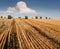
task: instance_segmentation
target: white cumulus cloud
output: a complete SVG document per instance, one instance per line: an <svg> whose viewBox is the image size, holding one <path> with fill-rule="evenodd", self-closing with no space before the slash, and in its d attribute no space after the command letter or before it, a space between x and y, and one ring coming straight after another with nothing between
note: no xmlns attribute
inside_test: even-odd
<svg viewBox="0 0 60 49"><path fill-rule="evenodd" d="M22 1L20 2L18 2L16 7L19 12L22 13L36 13L36 11L30 8L28 8L26 3Z"/></svg>
<svg viewBox="0 0 60 49"><path fill-rule="evenodd" d="M16 8L14 7L10 7L6 9L8 10L5 12L12 13L16 12Z"/></svg>
<svg viewBox="0 0 60 49"><path fill-rule="evenodd" d="M17 1L16 7L8 7L6 11L0 11L1 14L1 12L4 13L13 13L17 12L22 13L30 13L34 14L38 13L34 10L28 7L26 3L22 1L18 2Z"/></svg>

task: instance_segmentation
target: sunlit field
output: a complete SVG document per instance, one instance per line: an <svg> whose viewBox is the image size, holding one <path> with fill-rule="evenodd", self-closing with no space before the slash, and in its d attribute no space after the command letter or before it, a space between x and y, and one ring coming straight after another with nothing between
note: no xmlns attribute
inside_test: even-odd
<svg viewBox="0 0 60 49"><path fill-rule="evenodd" d="M0 18L0 49L60 49L60 20L56 19L30 19L16 18L9 19L5 18Z"/></svg>

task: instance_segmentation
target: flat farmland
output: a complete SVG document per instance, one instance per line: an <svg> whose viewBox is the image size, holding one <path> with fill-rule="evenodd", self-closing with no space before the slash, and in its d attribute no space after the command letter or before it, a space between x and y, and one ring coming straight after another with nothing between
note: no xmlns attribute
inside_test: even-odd
<svg viewBox="0 0 60 49"><path fill-rule="evenodd" d="M0 17L0 49L60 49L60 20L56 19L25 19L14 18L10 19L4 18L1 19Z"/></svg>

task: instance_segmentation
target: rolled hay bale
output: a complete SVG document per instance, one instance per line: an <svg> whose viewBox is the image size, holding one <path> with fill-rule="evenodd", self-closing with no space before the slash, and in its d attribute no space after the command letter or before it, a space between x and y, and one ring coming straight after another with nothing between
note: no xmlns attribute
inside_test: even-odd
<svg viewBox="0 0 60 49"><path fill-rule="evenodd" d="M40 18L41 19L42 19L41 15Z"/></svg>
<svg viewBox="0 0 60 49"><path fill-rule="evenodd" d="M38 19L38 16L36 16L35 19Z"/></svg>
<svg viewBox="0 0 60 49"><path fill-rule="evenodd" d="M28 19L28 16L25 16L25 19Z"/></svg>
<svg viewBox="0 0 60 49"><path fill-rule="evenodd" d="M8 19L11 19L13 17L10 15L8 15Z"/></svg>
<svg viewBox="0 0 60 49"><path fill-rule="evenodd" d="M19 17L17 18L22 18L20 17Z"/></svg>
<svg viewBox="0 0 60 49"><path fill-rule="evenodd" d="M47 19L47 17L44 18Z"/></svg>
<svg viewBox="0 0 60 49"><path fill-rule="evenodd" d="M0 17L3 18L3 16Z"/></svg>
<svg viewBox="0 0 60 49"><path fill-rule="evenodd" d="M51 19L50 16L49 19Z"/></svg>

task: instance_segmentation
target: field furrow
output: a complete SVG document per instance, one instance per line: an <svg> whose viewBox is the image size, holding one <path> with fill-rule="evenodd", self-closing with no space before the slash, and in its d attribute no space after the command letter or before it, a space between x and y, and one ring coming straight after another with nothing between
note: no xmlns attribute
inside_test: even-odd
<svg viewBox="0 0 60 49"><path fill-rule="evenodd" d="M11 19L1 19L0 22L1 22L0 25L0 49L60 49L60 25L59 25L55 23L51 23L53 22L49 23L51 21L59 23L58 22L60 21L56 20L55 21L53 20L47 20L49 21L45 20L45 21L37 19L22 19L15 18Z"/></svg>

